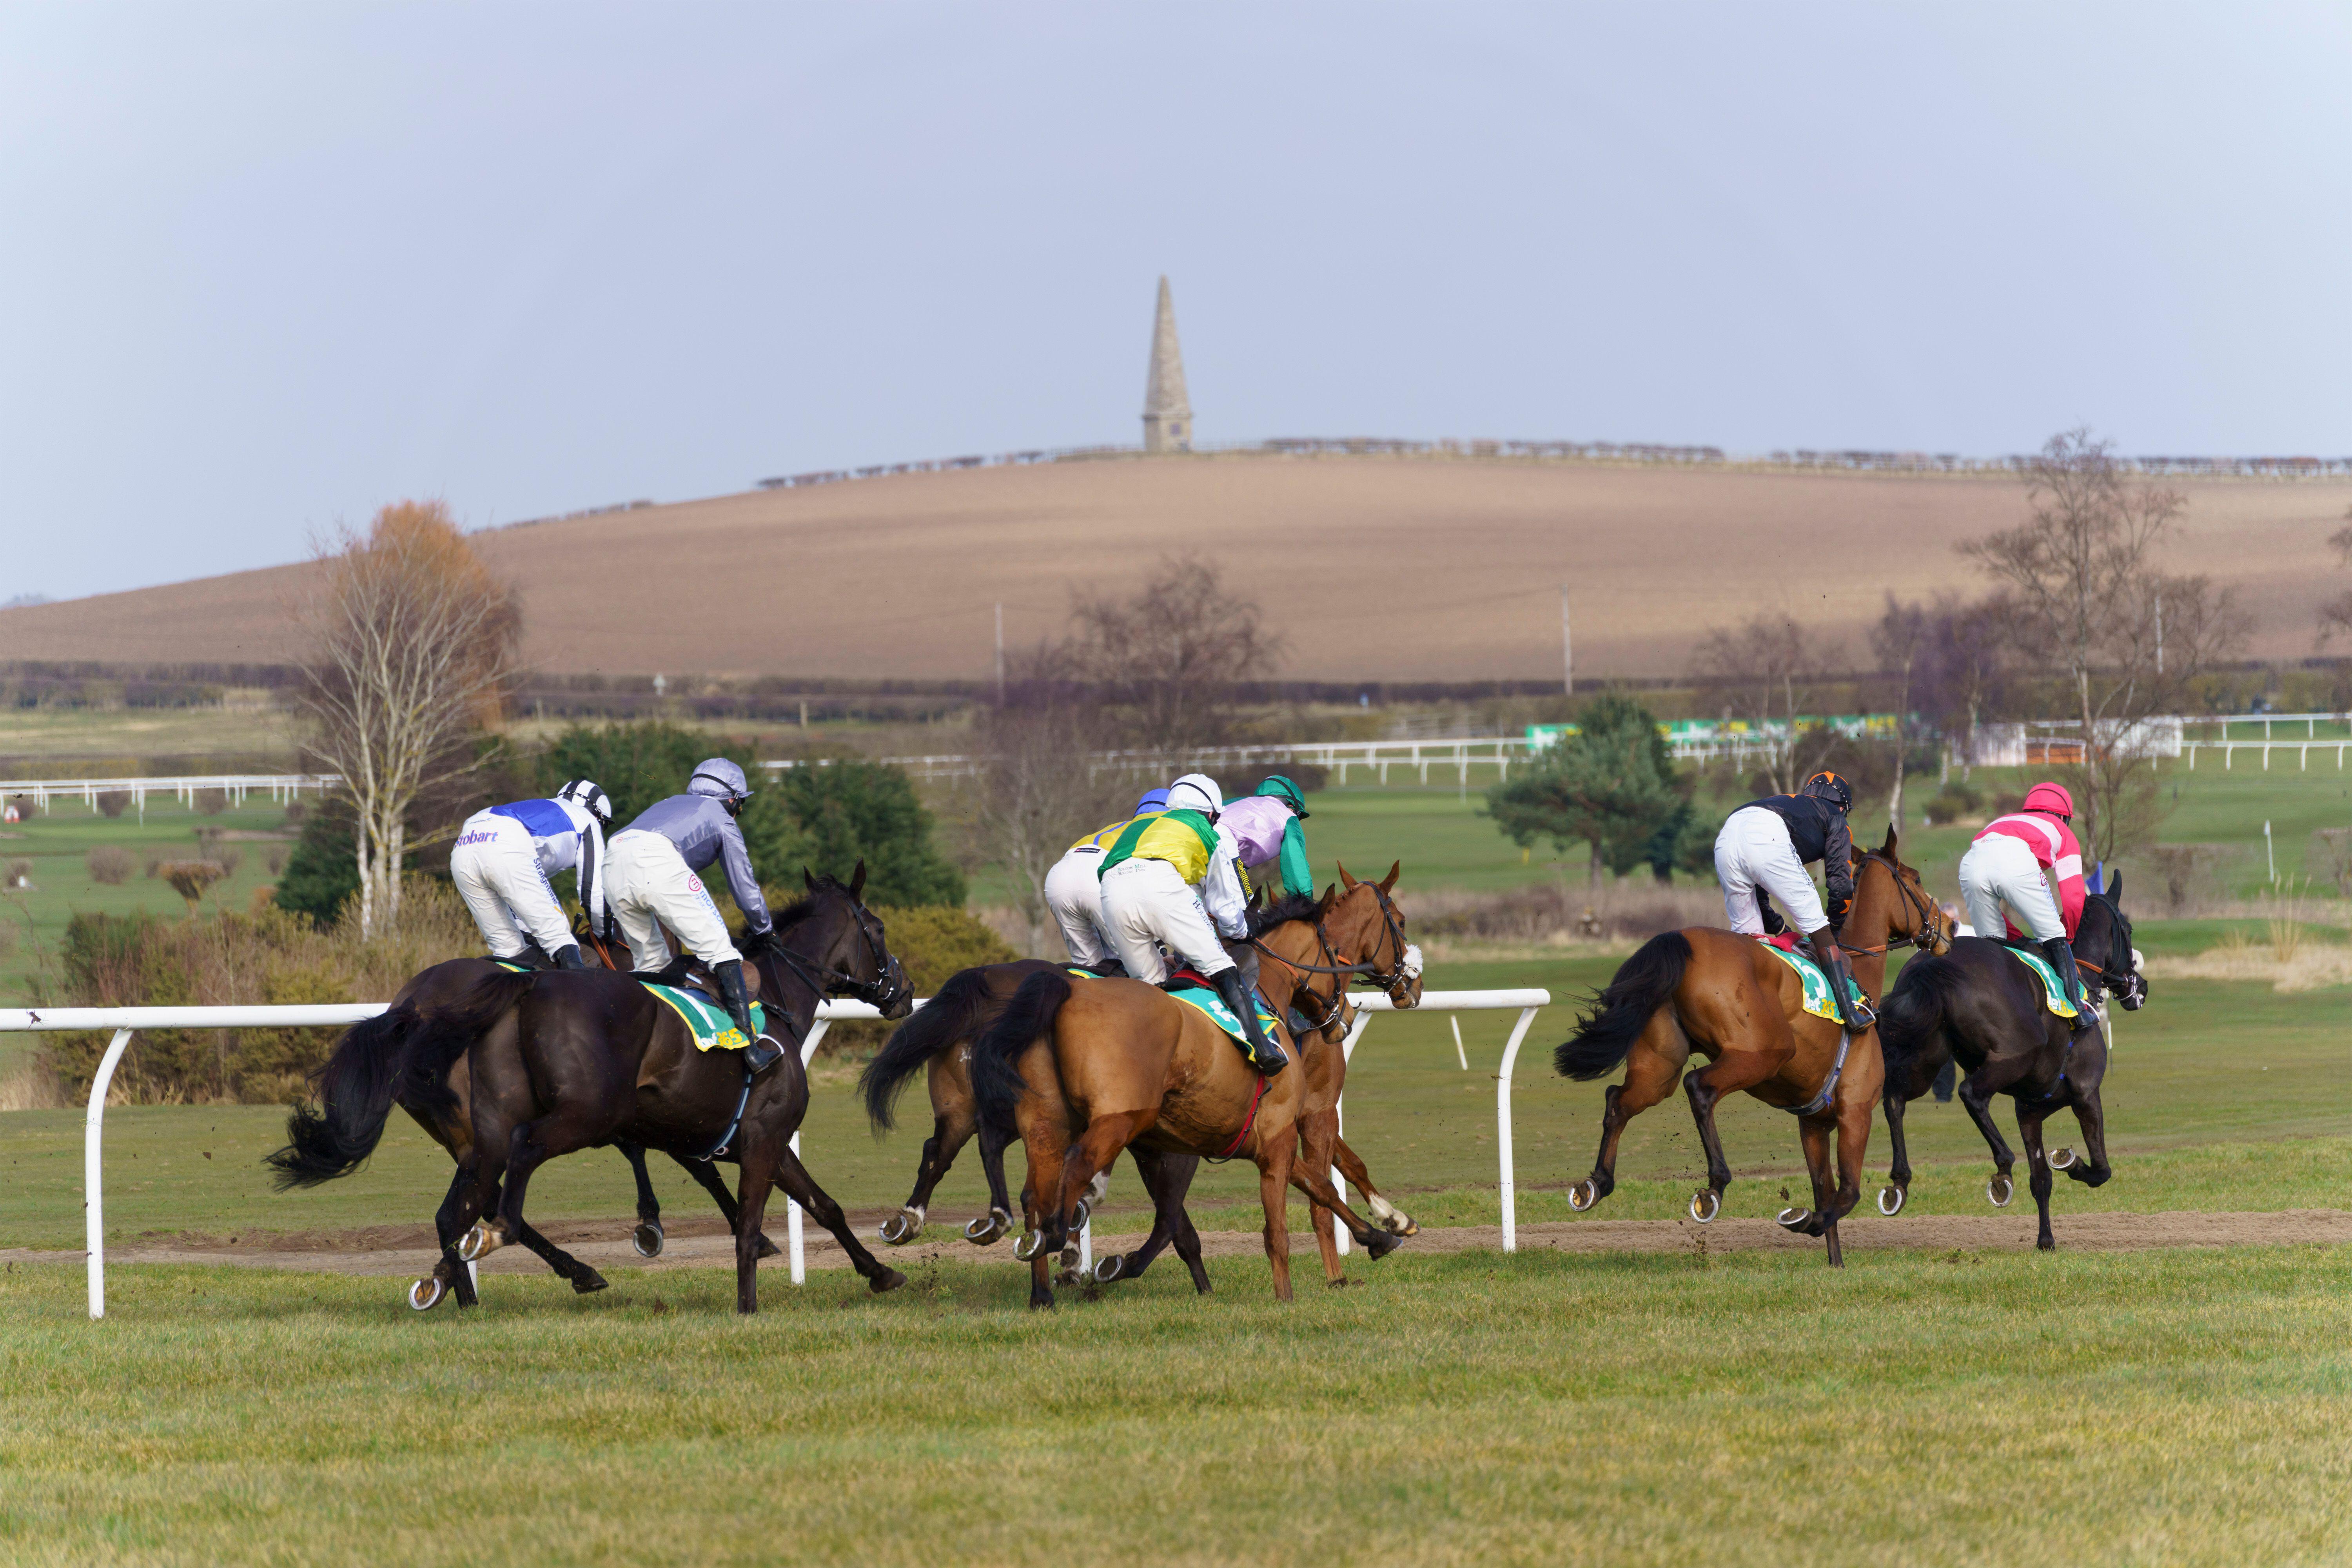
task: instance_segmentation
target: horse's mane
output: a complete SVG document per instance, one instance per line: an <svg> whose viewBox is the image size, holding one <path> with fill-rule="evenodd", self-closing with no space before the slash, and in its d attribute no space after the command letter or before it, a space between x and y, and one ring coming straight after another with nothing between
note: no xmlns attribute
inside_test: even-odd
<svg viewBox="0 0 2352 1568"><path fill-rule="evenodd" d="M846 891L834 877L819 877L817 888L795 899L788 904L770 910L774 931L780 934L803 921L815 913L820 901L818 894L831 890Z"/></svg>
<svg viewBox="0 0 2352 1568"><path fill-rule="evenodd" d="M1319 899L1310 893L1289 893L1264 907L1251 912L1248 918L1248 929L1251 936L1260 936L1276 926L1293 921L1315 920L1322 910Z"/></svg>

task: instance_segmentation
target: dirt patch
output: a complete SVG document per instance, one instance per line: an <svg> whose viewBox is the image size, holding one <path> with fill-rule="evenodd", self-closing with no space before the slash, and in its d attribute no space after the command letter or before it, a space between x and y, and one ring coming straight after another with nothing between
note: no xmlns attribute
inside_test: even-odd
<svg viewBox="0 0 2352 1568"><path fill-rule="evenodd" d="M144 1240L109 1250L114 1263L218 1264L362 1276L414 1277L429 1271L437 1258L428 1229L384 1226L343 1232L305 1232L233 1240L180 1237L163 1244ZM2352 1210L2305 1209L2270 1212L2099 1214L2063 1216L2056 1225L2059 1245L2072 1250L2122 1250L2254 1245L2352 1244ZM1577 1252L1708 1253L1821 1249L1819 1239L1791 1235L1767 1219L1726 1219L1703 1226L1689 1221L1557 1221L1517 1227L1519 1248ZM1854 1250L2025 1251L2034 1247L2036 1220L2029 1214L1852 1219L1842 1227L1842 1240ZM730 1266L733 1244L715 1216L672 1223L662 1256L651 1263L636 1255L624 1227L608 1221L548 1226L550 1238L592 1266L665 1268ZM895 1266L957 1259L1013 1263L1009 1241L981 1249L962 1240L955 1225L941 1220L912 1247L874 1248ZM1499 1226L1427 1227L1404 1244L1410 1250L1444 1252L1501 1247ZM1255 1232L1202 1232L1203 1252L1212 1258L1258 1257L1263 1247ZM846 1268L848 1258L830 1236L810 1226L806 1237L807 1262L813 1268ZM80 1264L82 1252L0 1248L0 1264ZM520 1247L495 1253L481 1266L488 1273L530 1273L542 1266ZM1130 1250L1145 1238L1138 1232L1097 1235L1095 1251ZM785 1238L786 1216L772 1209L768 1234L781 1246ZM1314 1240L1303 1233L1293 1236L1293 1257L1312 1257ZM870 1238L873 1224L860 1222L859 1234Z"/></svg>

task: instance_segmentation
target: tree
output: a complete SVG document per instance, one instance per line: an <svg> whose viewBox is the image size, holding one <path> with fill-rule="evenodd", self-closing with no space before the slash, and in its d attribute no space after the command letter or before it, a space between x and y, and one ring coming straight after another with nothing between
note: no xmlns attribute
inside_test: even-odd
<svg viewBox="0 0 2352 1568"><path fill-rule="evenodd" d="M2015 612L2010 622L2031 653L2063 672L2067 705L2082 736L2082 761L2063 773L2076 795L2080 835L2093 854L2106 860L2150 837L2158 816L2147 719L2176 710L2189 682L2243 641L2243 621L2231 594L2201 576L2167 576L2158 570L2157 551L2185 509L2185 497L2169 488L2131 482L2105 443L2079 429L2053 437L2031 468L2026 523L1957 547L2008 593Z"/></svg>
<svg viewBox="0 0 2352 1568"><path fill-rule="evenodd" d="M1096 688L1125 744L1173 757L1225 742L1231 733L1239 682L1273 672L1284 651L1283 638L1265 630L1258 605L1226 590L1218 566L1198 557L1170 557L1163 560L1139 591L1129 600L1082 599L1074 605L1075 634L1066 650L1071 674Z"/></svg>
<svg viewBox="0 0 2352 1568"><path fill-rule="evenodd" d="M311 642L299 699L316 727L310 748L323 765L341 774L355 816L354 852L362 938L398 919L410 809L425 788L480 765L481 754L464 743L468 732L499 718L515 671L521 616L516 593L495 580L454 525L445 502L402 502L381 510L363 536L345 528L320 552L316 586L295 612Z"/></svg>
<svg viewBox="0 0 2352 1568"><path fill-rule="evenodd" d="M1591 846L1590 878L1593 887L1601 885L1604 868L1620 872L1652 860L1663 830L1674 829L1677 839L1688 804L1654 717L1637 700L1612 691L1589 705L1579 720L1579 733L1561 738L1529 767L1488 791L1486 808L1503 832L1523 847L1546 837L1560 849L1580 839Z"/></svg>
<svg viewBox="0 0 2352 1568"><path fill-rule="evenodd" d="M1888 806L1889 824L1900 825L1906 766L1910 741L1910 712L1914 678L1929 641L1929 617L1917 603L1900 605L1889 590L1883 616L1870 632L1871 649L1881 668L1896 675L1895 769Z"/></svg>
<svg viewBox="0 0 2352 1568"><path fill-rule="evenodd" d="M1790 793L1834 736L1824 731L1810 738L1800 734L1796 720L1813 699L1805 675L1834 661L1834 647L1811 645L1801 626L1785 616L1758 615L1736 628L1711 630L1699 645L1695 662L1702 688L1717 700L1727 716L1746 720L1766 745L1766 769L1774 793Z"/></svg>
<svg viewBox="0 0 2352 1568"><path fill-rule="evenodd" d="M2352 590L2347 590L2321 605L2319 619L2319 645L2324 648L2336 632L2352 633ZM2329 544L2337 553L2340 564L2352 569L2352 521L2330 536ZM2347 519L2352 521L2352 509L2347 509Z"/></svg>
<svg viewBox="0 0 2352 1568"><path fill-rule="evenodd" d="M846 758L824 767L805 766L786 772L773 789L805 840L806 868L848 879L860 859L867 866L866 899L871 905L963 905L967 889L961 873L938 850L933 838L933 821L903 768Z"/></svg>
<svg viewBox="0 0 2352 1568"><path fill-rule="evenodd" d="M2006 700L2014 639L2008 628L2009 603L1999 595L1969 605L1953 594L1938 594L1928 617L1925 647L1914 678L1914 701L1944 739L1948 751L1958 750L1965 771L1974 752L1976 730L1986 714Z"/></svg>

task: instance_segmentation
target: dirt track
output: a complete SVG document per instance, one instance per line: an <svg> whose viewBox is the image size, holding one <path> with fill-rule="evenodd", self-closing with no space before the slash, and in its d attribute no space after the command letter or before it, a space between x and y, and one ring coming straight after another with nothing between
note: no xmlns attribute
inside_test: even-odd
<svg viewBox="0 0 2352 1568"><path fill-rule="evenodd" d="M2066 1215L2055 1221L2060 1247L2078 1250L2134 1250L2166 1247L2352 1243L2352 1210L2305 1209L2270 1212ZM437 1256L415 1227L381 1227L369 1231L280 1236L232 1246L194 1239L172 1245L119 1245L107 1254L110 1263L216 1264L367 1276L412 1277L429 1271ZM1820 1248L1818 1239L1790 1235L1766 1219L1725 1219L1705 1226L1684 1221L1574 1221L1520 1226L1519 1247L1579 1252L1727 1252ZM2021 1251L2034 1246L2034 1218L2031 1208L1995 1215L1850 1219L1841 1230L1846 1246L1856 1250L1906 1248ZM551 1239L595 1267L702 1268L730 1266L733 1247L714 1218L674 1226L661 1258L650 1263L635 1256L622 1225L549 1226ZM876 1249L897 1266L946 1259L1013 1261L1009 1242L982 1250L961 1240L955 1225L942 1219L914 1247ZM1427 1227L1405 1244L1410 1250L1445 1252L1500 1247L1499 1227ZM1213 1231L1202 1235L1208 1257L1257 1257L1262 1246L1255 1231ZM846 1257L831 1237L811 1226L806 1250L811 1268L845 1268ZM82 1252L0 1248L0 1264L80 1264ZM539 1261L519 1247L496 1253L481 1266L491 1273L535 1271ZM1132 1248L1142 1235L1105 1233L1096 1237L1096 1251ZM1313 1253L1311 1237L1293 1235L1294 1256ZM770 1235L782 1244L783 1217L772 1210Z"/></svg>

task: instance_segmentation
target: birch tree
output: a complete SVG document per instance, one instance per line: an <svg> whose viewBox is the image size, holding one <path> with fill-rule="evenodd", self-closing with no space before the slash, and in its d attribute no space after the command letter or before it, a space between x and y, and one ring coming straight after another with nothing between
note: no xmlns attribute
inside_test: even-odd
<svg viewBox="0 0 2352 1568"><path fill-rule="evenodd" d="M340 773L353 805L362 935L373 936L398 921L408 816L421 793L477 765L464 739L499 718L515 671L521 614L515 591L494 579L453 523L445 502L403 502L382 509L363 534L345 527L320 547L314 586L294 612L310 644L299 700L316 727L311 748L322 764Z"/></svg>

